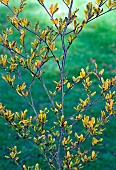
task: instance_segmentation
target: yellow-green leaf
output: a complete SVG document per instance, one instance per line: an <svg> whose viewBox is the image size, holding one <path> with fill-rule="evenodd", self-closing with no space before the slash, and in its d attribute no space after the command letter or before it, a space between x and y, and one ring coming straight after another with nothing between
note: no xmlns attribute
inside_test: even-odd
<svg viewBox="0 0 116 170"><path fill-rule="evenodd" d="M96 3L97 5L100 4L101 0L96 0Z"/></svg>
<svg viewBox="0 0 116 170"><path fill-rule="evenodd" d="M106 5L109 9L111 6L111 0L108 0L108 3Z"/></svg>

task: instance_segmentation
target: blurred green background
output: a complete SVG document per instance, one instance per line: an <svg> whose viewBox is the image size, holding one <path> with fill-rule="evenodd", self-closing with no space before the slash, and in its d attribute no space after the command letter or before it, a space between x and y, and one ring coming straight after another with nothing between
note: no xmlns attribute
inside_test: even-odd
<svg viewBox="0 0 116 170"><path fill-rule="evenodd" d="M93 69L93 65L96 61L100 69L105 69L104 77L109 77L114 76L116 71L116 11L114 11L101 17L87 25L80 34L77 39L72 46L68 54L65 72L66 76L70 79L74 74L76 76L81 68L86 68L84 67L89 66ZM44 161L42 157L37 148L32 146L28 141L18 138L16 134L6 122L0 117L0 170L7 170L5 169L13 170L18 168L13 162L9 160L4 157L8 153L7 146L11 147L17 145L22 152L22 159L21 164L32 165L38 162L42 165L43 169L47 168ZM99 146L98 151L100 152L97 160L92 163L87 165L84 169L93 170L93 169L98 170L116 170L116 135L115 131L116 127L115 118L113 118L107 125L107 129L104 133L103 138L104 138L103 145ZM15 112L16 111L20 112L22 110L28 108L30 115L34 113L25 101L21 97L17 95L15 91L9 87L9 85L0 78L0 100L6 107ZM40 6L36 0L27 0L27 6L23 12L20 17L26 17L34 24L38 19L42 28L44 28L48 25L51 25L49 18L45 12ZM43 88L39 82L36 80L33 89L33 95L35 99L35 105L38 110L49 106L49 101L46 95ZM46 81L45 82L49 90L52 90L55 86L52 81L59 79L59 71L55 64L53 60L50 60L43 69L47 71L44 75ZM66 96L65 103L66 101L65 111L71 113L73 107L78 103L77 99L81 94L81 98L84 98L85 94L84 90L79 86ZM0 31L6 28L11 26L8 22L6 16L11 14L6 7L0 4ZM67 12L66 8L62 2L49 0L45 2L48 9L51 3L59 2L61 8L57 15L60 16L65 16ZM81 2L81 0L79 3L75 0L74 4L74 8L80 8L78 16L78 20L83 19L83 10L87 1ZM33 39L33 35L29 34L27 37L27 42L26 47L29 52L31 45L31 40ZM59 50L55 53L59 58L61 55L61 44L57 40L57 47ZM100 111L97 106L89 111L95 115L99 115ZM30 77L28 73L24 71L23 77L29 84L30 80ZM11 0L10 5L12 8L18 5L18 1ZM4 54L7 53L7 49L0 47L0 54ZM13 39L18 41L19 37L18 34L15 32ZM95 83L93 89L95 90L97 89L97 85ZM2 74L4 70L0 69L0 77ZM59 95L57 100L61 101L60 100ZM72 108L68 107L72 105ZM52 115L51 117L50 117L52 122Z"/></svg>

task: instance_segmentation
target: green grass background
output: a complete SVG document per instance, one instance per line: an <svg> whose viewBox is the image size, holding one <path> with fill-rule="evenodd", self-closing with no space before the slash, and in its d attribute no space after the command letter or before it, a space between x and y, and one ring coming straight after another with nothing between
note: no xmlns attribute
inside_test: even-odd
<svg viewBox="0 0 116 170"><path fill-rule="evenodd" d="M72 46L68 54L65 72L66 76L70 79L74 75L78 75L79 70L83 67L84 68L88 65L91 69L94 61L96 61L100 69L104 68L105 72L104 77L110 77L115 75L116 65L116 11L114 11L88 24L80 34L77 39ZM18 138L16 134L6 122L0 117L0 170L7 170L5 169L13 170L18 168L13 162L5 158L4 156L7 155L7 146L11 147L17 145L22 152L22 158L21 164L32 165L38 162L42 165L42 170L47 169L46 164L43 159L36 146L32 147L32 146L28 141ZM115 117L107 125L107 129L104 133L103 138L104 138L103 145L98 148L99 152L100 152L97 160L92 163L87 165L84 169L93 170L93 169L98 170L116 170L116 137L115 128L116 130ZM14 92L14 90L9 87L9 85L0 78L0 100L5 106L13 111L20 111L28 108L30 115L34 113L25 101ZM33 23L39 20L42 28L46 28L47 24L52 25L48 20L49 18L43 9L39 5L36 1L27 0L27 6L25 10L21 15L21 17L26 17ZM33 95L35 98L36 108L41 109L49 105L49 101L46 95L43 88L39 82L36 80L33 89ZM44 68L44 70L47 70L44 75L46 82L47 87L51 90L55 87L52 80L58 80L59 72L53 60L51 60ZM67 114L71 114L73 106L74 106L78 103L77 99L81 97L84 98L85 94L81 87L81 85L66 96L65 103L66 101L65 110ZM7 21L6 16L10 14L8 10L4 6L0 4L0 30L4 29L11 26ZM79 4L75 1L74 7L80 8L78 18L80 21L83 17L83 9L85 6L85 1L84 3L80 0ZM58 15L61 16L65 16L66 12L66 8L63 6L62 2L59 2L61 9ZM27 42L26 47L29 51L30 47L30 42L33 38L33 35L27 35ZM89 110L95 115L99 115L99 111L98 106ZM30 80L30 77L27 72L23 72L23 77L29 84ZM59 57L61 54L61 44L57 40L57 46L59 50L55 54ZM0 47L0 54L4 54L7 53L7 50ZM11 0L11 7L17 6L17 1ZM55 3L56 1L49 0L51 1L46 1L46 5L49 7L51 3ZM13 39L18 40L18 36L15 32ZM0 77L2 74L4 70L0 69ZM93 88L95 89L97 88L96 83ZM52 115L49 116L52 122ZM56 99L60 101L60 96Z"/></svg>

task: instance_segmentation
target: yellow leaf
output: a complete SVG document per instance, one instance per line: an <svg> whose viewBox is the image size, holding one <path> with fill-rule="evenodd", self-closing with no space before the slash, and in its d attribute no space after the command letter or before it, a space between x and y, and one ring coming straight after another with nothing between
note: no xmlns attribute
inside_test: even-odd
<svg viewBox="0 0 116 170"><path fill-rule="evenodd" d="M86 26L86 21L84 19L82 22L82 26L81 24L82 27Z"/></svg>
<svg viewBox="0 0 116 170"><path fill-rule="evenodd" d="M55 12L58 8L58 4L57 2L54 6L54 10Z"/></svg>
<svg viewBox="0 0 116 170"><path fill-rule="evenodd" d="M25 34L25 30L22 30L20 31L21 35Z"/></svg>
<svg viewBox="0 0 116 170"><path fill-rule="evenodd" d="M20 53L20 51L18 47L15 48L16 53Z"/></svg>
<svg viewBox="0 0 116 170"><path fill-rule="evenodd" d="M0 35L0 43L1 41L2 43L3 39Z"/></svg>
<svg viewBox="0 0 116 170"><path fill-rule="evenodd" d="M17 15L19 11L14 7L14 14Z"/></svg>
<svg viewBox="0 0 116 170"><path fill-rule="evenodd" d="M62 108L62 104L58 104L56 101L56 105L58 109L61 109Z"/></svg>
<svg viewBox="0 0 116 170"><path fill-rule="evenodd" d="M100 0L96 0L96 3L97 5L100 4L101 1Z"/></svg>
<svg viewBox="0 0 116 170"><path fill-rule="evenodd" d="M13 160L15 157L16 156L14 152L11 152L10 155Z"/></svg>
<svg viewBox="0 0 116 170"><path fill-rule="evenodd" d="M19 25L18 20L16 16L14 16L11 20L13 25L17 28L19 27Z"/></svg>
<svg viewBox="0 0 116 170"><path fill-rule="evenodd" d="M9 74L5 75L7 76L2 75L3 80L4 80L10 84L12 87L15 79L15 75L11 78Z"/></svg>
<svg viewBox="0 0 116 170"><path fill-rule="evenodd" d="M68 5L70 5L70 0L65 0L65 3Z"/></svg>
<svg viewBox="0 0 116 170"><path fill-rule="evenodd" d="M18 90L20 90L21 91L25 89L26 88L26 84L24 82L23 84L19 86L18 84L17 89Z"/></svg>
<svg viewBox="0 0 116 170"><path fill-rule="evenodd" d="M100 76L103 74L104 70L103 68L99 73Z"/></svg>
<svg viewBox="0 0 116 170"><path fill-rule="evenodd" d="M41 54L45 51L45 47L43 45L42 48L40 50L40 54Z"/></svg>
<svg viewBox="0 0 116 170"><path fill-rule="evenodd" d="M82 118L82 114L78 114L80 115L76 116L76 119L77 121L81 119Z"/></svg>
<svg viewBox="0 0 116 170"><path fill-rule="evenodd" d="M9 159L10 157L5 155L5 158Z"/></svg>
<svg viewBox="0 0 116 170"><path fill-rule="evenodd" d="M21 33L20 40L21 44L23 45L24 44L24 40L25 34L26 33L25 30L21 30L20 33Z"/></svg>
<svg viewBox="0 0 116 170"><path fill-rule="evenodd" d="M111 6L111 0L108 0L108 3L106 5L109 9Z"/></svg>
<svg viewBox="0 0 116 170"><path fill-rule="evenodd" d="M86 155L82 158L81 157L82 162L87 162L88 159Z"/></svg>
<svg viewBox="0 0 116 170"><path fill-rule="evenodd" d="M71 34L68 38L68 42L72 42L73 38Z"/></svg>
<svg viewBox="0 0 116 170"><path fill-rule="evenodd" d="M49 44L49 49L53 51L55 47L55 42L52 42L50 46Z"/></svg>
<svg viewBox="0 0 116 170"><path fill-rule="evenodd" d="M88 14L86 10L85 9L84 14L87 21L88 19Z"/></svg>
<svg viewBox="0 0 116 170"><path fill-rule="evenodd" d="M66 157L69 158L71 156L69 151L68 150Z"/></svg>
<svg viewBox="0 0 116 170"><path fill-rule="evenodd" d="M92 158L93 160L96 156L95 151L92 151L91 159Z"/></svg>
<svg viewBox="0 0 116 170"><path fill-rule="evenodd" d="M56 108L52 110L56 115L58 113L58 109Z"/></svg>
<svg viewBox="0 0 116 170"><path fill-rule="evenodd" d="M94 145L98 144L99 140L94 137L93 136L92 143L93 147Z"/></svg>
<svg viewBox="0 0 116 170"><path fill-rule="evenodd" d="M18 64L14 63L13 65L13 62L10 66L10 71L12 71L16 68Z"/></svg>
<svg viewBox="0 0 116 170"><path fill-rule="evenodd" d="M80 78L84 78L86 75L86 74L83 68L82 67L80 74Z"/></svg>
<svg viewBox="0 0 116 170"><path fill-rule="evenodd" d="M79 142L83 142L85 139L83 136L83 135L82 133L79 137Z"/></svg>
<svg viewBox="0 0 116 170"><path fill-rule="evenodd" d="M23 166L23 170L27 170L26 166L24 164Z"/></svg>
<svg viewBox="0 0 116 170"><path fill-rule="evenodd" d="M2 65L4 67L6 65L7 61L7 55L3 56L1 54L0 59L0 65Z"/></svg>
<svg viewBox="0 0 116 170"><path fill-rule="evenodd" d="M96 90L95 92L91 93L91 96L94 96L96 94Z"/></svg>
<svg viewBox="0 0 116 170"><path fill-rule="evenodd" d="M69 89L71 87L70 83L67 83L67 88Z"/></svg>
<svg viewBox="0 0 116 170"><path fill-rule="evenodd" d="M39 170L39 165L38 162L35 166L35 170Z"/></svg>

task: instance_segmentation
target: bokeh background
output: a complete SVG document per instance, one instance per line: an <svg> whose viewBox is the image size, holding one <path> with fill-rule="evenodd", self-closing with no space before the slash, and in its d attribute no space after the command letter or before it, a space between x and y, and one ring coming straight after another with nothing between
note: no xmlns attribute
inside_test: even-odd
<svg viewBox="0 0 116 170"><path fill-rule="evenodd" d="M95 62L99 65L99 69L105 69L104 77L110 77L116 75L116 10L107 14L88 24L83 30L80 34L77 39L72 46L68 54L65 72L66 76L70 79L74 75L78 75L79 70L88 66L92 69ZM7 123L7 122L0 118L0 170L7 170L5 169L13 170L18 168L13 162L5 158L8 152L7 147L12 147L16 144L22 152L22 158L21 163L29 166L34 164L38 162L42 165L43 169L46 169L45 163L41 155L38 151L36 147L32 146L28 141L18 138L17 134L11 128ZM88 165L83 169L94 170L92 169L99 170L101 169L106 170L116 170L116 135L115 131L116 127L115 118L113 118L107 125L106 129L103 136L104 140L102 145L98 147L99 154L98 159L94 162ZM28 105L14 90L9 87L9 85L0 78L0 100L6 107L15 112L16 111L20 112L22 110L28 108L30 116L34 112ZM20 17L27 17L29 21L33 24L39 20L40 22L41 28L45 28L47 25L52 26L51 22L48 16L44 10L39 4L36 0L27 0L27 6L23 12ZM33 95L35 99L35 104L38 109L42 109L49 106L49 102L47 98L46 94L43 93L43 87L36 80L33 89ZM46 84L50 91L54 87L53 80L57 80L59 75L59 71L52 60L50 60L43 69L47 71L44 76L46 80ZM71 112L69 105L73 106L78 102L74 100L80 96L84 99L85 93L81 90L81 86L80 86L69 94L66 99L66 112ZM6 28L11 26L7 20L7 15L11 15L7 8L0 4L0 31ZM78 2L75 0L74 4L74 8L79 8L78 20L82 20L84 17L83 11L85 8L85 6L88 1L80 1ZM46 0L46 5L49 9L51 3L59 2L60 9L57 15L60 16L65 16L67 13L66 7L63 5L62 1L50 0L48 1ZM31 45L31 40L33 40L33 35L28 34L26 43L26 47L29 52ZM58 39L57 44L58 51L54 52L58 57L62 55L61 50L61 45ZM97 105L89 111L98 116L100 112ZM19 2L15 0L10 0L10 4L11 8L18 5ZM27 72L23 72L23 77L29 84L30 78ZM16 31L13 37L13 39L18 41L20 39ZM0 47L0 54L8 53L6 49ZM2 69L0 69L0 77L4 73ZM97 85L95 83L93 88L97 89ZM52 115L51 117L50 117L52 122Z"/></svg>

